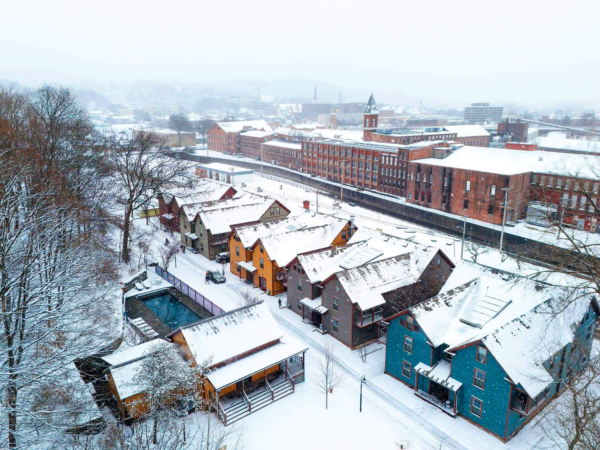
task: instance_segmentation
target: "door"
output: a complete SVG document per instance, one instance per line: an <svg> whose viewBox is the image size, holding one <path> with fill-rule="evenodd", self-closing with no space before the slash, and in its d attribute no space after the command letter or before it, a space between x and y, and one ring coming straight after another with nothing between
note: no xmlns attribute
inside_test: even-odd
<svg viewBox="0 0 600 450"><path fill-rule="evenodd" d="M259 280L260 282L260 287L262 290L266 290L266 278L260 276Z"/></svg>
<svg viewBox="0 0 600 450"><path fill-rule="evenodd" d="M584 229L584 225L585 223L584 219L578 219L577 224L577 228L578 230L582 230Z"/></svg>

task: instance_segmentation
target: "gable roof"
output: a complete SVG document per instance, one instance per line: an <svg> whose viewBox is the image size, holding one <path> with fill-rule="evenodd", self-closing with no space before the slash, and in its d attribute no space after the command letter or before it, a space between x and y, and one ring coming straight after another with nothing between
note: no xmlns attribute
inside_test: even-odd
<svg viewBox="0 0 600 450"><path fill-rule="evenodd" d="M457 134L457 138L478 137L490 137L490 133L484 128L480 125L456 125L454 126L444 126L444 129L449 132Z"/></svg>
<svg viewBox="0 0 600 450"><path fill-rule="evenodd" d="M260 219L277 200L267 199L259 203L254 203L236 206L230 206L222 208L217 208L206 210L201 210L198 214L206 229L213 234L230 233L232 225L257 221Z"/></svg>
<svg viewBox="0 0 600 450"><path fill-rule="evenodd" d="M198 204L216 201L220 200L231 188L236 192L238 192L232 186L218 181L210 180L204 178L199 180L195 187L186 192L181 191L175 193L172 197L177 203L179 207L186 205Z"/></svg>
<svg viewBox="0 0 600 450"><path fill-rule="evenodd" d="M538 395L552 380L540 364L572 339L571 324L581 320L590 303L590 298L581 298L570 305L553 320L552 315L543 312L557 311L556 307L564 302L566 291L559 287L537 282L525 277L496 276L488 269L466 261L452 273L440 294L409 309L434 347L444 344L448 345L448 351L453 351L482 341L514 382L522 385L530 396ZM505 304L488 313L484 320L473 322L474 310L490 300L503 299Z"/></svg>
<svg viewBox="0 0 600 450"><path fill-rule="evenodd" d="M367 229L363 227L351 239L349 245L298 255L298 259L311 283L323 282L336 272L351 269L369 263L412 252L426 251L427 246L416 244L407 240ZM422 259L428 263L437 251L432 248L431 257ZM357 236L365 237L361 240L356 241Z"/></svg>
<svg viewBox="0 0 600 450"><path fill-rule="evenodd" d="M281 220L248 225L241 225L234 227L237 234L244 248L249 248L253 246L259 238L277 234L286 233L306 228L310 226L315 226L327 224L332 216L325 214L313 212L306 210L301 214L285 218Z"/></svg>
<svg viewBox="0 0 600 450"><path fill-rule="evenodd" d="M216 366L264 345L280 339L284 336L264 302L260 301L231 311L220 315L178 328L168 335L169 338L178 333L182 334L195 360L199 364L210 359L210 366Z"/></svg>
<svg viewBox="0 0 600 450"><path fill-rule="evenodd" d="M335 218L331 215L328 222L322 225L312 226L295 230L291 230L286 233L282 233L266 236L259 239L271 260L276 262L279 267L283 267L290 263L298 254L311 251L330 247L335 239L349 222L348 219Z"/></svg>
<svg viewBox="0 0 600 450"><path fill-rule="evenodd" d="M424 249L421 254L409 253L371 263L336 273L337 278L351 301L359 306L362 311L385 304L384 294L399 288L417 282L424 269L438 250L432 247Z"/></svg>
<svg viewBox="0 0 600 450"><path fill-rule="evenodd" d="M228 133L242 132L246 126L251 129L260 130L269 132L273 131L269 124L263 120L251 120L249 121L244 121L222 122L217 122L218 126Z"/></svg>

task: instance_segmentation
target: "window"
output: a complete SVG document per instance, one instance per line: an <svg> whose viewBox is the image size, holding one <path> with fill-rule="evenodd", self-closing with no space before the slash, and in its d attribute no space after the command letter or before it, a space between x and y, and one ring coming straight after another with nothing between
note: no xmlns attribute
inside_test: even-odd
<svg viewBox="0 0 600 450"><path fill-rule="evenodd" d="M468 191L470 190L470 181L466 181L466 186L465 190Z"/></svg>
<svg viewBox="0 0 600 450"><path fill-rule="evenodd" d="M469 206L469 201L468 199L464 199L464 206L463 206L465 210L468 210Z"/></svg>
<svg viewBox="0 0 600 450"><path fill-rule="evenodd" d="M414 326L414 320L413 316L408 315L406 316L407 320L407 328L411 330L413 330Z"/></svg>
<svg viewBox="0 0 600 450"><path fill-rule="evenodd" d="M471 400L470 412L476 416L481 418L482 414L483 404L483 402L475 397L472 397Z"/></svg>
<svg viewBox="0 0 600 450"><path fill-rule="evenodd" d="M408 195L408 200L412 200L412 195L410 192Z"/></svg>
<svg viewBox="0 0 600 450"><path fill-rule="evenodd" d="M411 364L408 362L403 360L402 375L407 378L411 378Z"/></svg>
<svg viewBox="0 0 600 450"><path fill-rule="evenodd" d="M274 210L275 210L273 206L271 209L270 207L270 215L274 215Z"/></svg>
<svg viewBox="0 0 600 450"><path fill-rule="evenodd" d="M260 245L260 252L263 253L264 253L264 248L262 242Z"/></svg>
<svg viewBox="0 0 600 450"><path fill-rule="evenodd" d="M333 300L333 309L337 311L339 311L339 301L338 299L334 297Z"/></svg>
<svg viewBox="0 0 600 450"><path fill-rule="evenodd" d="M298 281L298 290L301 291L302 291L302 281L300 278Z"/></svg>
<svg viewBox="0 0 600 450"><path fill-rule="evenodd" d="M404 345L404 349L407 353L412 354L413 348L413 341L410 337L406 336L405 335Z"/></svg>
<svg viewBox="0 0 600 450"><path fill-rule="evenodd" d="M474 372L473 385L483 390L485 387L485 380L486 374L482 371L478 369L474 369Z"/></svg>
<svg viewBox="0 0 600 450"><path fill-rule="evenodd" d="M340 290L339 286L339 282L340 281L336 280L334 282L334 290L337 292L341 291Z"/></svg>
<svg viewBox="0 0 600 450"><path fill-rule="evenodd" d="M263 269L264 269L264 259L262 258L260 258L260 268Z"/></svg>
<svg viewBox="0 0 600 450"><path fill-rule="evenodd" d="M494 196L495 196L496 192L496 187L497 186L493 185L491 187L491 195Z"/></svg>
<svg viewBox="0 0 600 450"><path fill-rule="evenodd" d="M239 256L240 254L239 250L239 246L236 246L236 256Z"/></svg>
<svg viewBox="0 0 600 450"><path fill-rule="evenodd" d="M302 310L303 308L302 303L301 305L299 298L298 301L298 310Z"/></svg>
<svg viewBox="0 0 600 450"><path fill-rule="evenodd" d="M477 346L476 360L482 364L486 364L487 360L487 349L483 347L479 346Z"/></svg>
<svg viewBox="0 0 600 450"><path fill-rule="evenodd" d="M333 319L332 322L332 327L333 331L338 332L339 323L337 319Z"/></svg>
<svg viewBox="0 0 600 450"><path fill-rule="evenodd" d="M493 215L494 209L494 205L490 204L488 207L488 215Z"/></svg>

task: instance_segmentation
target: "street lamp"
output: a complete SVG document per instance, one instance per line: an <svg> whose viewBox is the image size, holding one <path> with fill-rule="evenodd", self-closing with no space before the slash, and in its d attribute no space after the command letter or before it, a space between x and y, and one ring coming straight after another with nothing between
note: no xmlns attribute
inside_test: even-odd
<svg viewBox="0 0 600 450"><path fill-rule="evenodd" d="M367 384L366 377L363 375L361 379L360 390L360 412L362 412L362 398L363 384Z"/></svg>

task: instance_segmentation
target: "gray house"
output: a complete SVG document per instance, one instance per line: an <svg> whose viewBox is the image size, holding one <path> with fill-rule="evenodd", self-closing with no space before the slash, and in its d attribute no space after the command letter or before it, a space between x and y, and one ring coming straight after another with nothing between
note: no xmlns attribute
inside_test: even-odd
<svg viewBox="0 0 600 450"><path fill-rule="evenodd" d="M290 212L286 207L277 200L260 197L250 196L243 202L244 198L224 201L212 206L198 209L182 207L180 215L180 228L181 242L187 247L201 254L209 259L215 259L217 254L229 251L229 239L233 226L279 220L287 217Z"/></svg>
<svg viewBox="0 0 600 450"><path fill-rule="evenodd" d="M287 266L288 291L287 298L289 307L307 322L314 324L321 333L329 333L350 347L358 347L378 339L378 323L383 319L437 294L454 268L452 261L439 249L418 244L373 231L369 239L344 246L300 255Z"/></svg>

